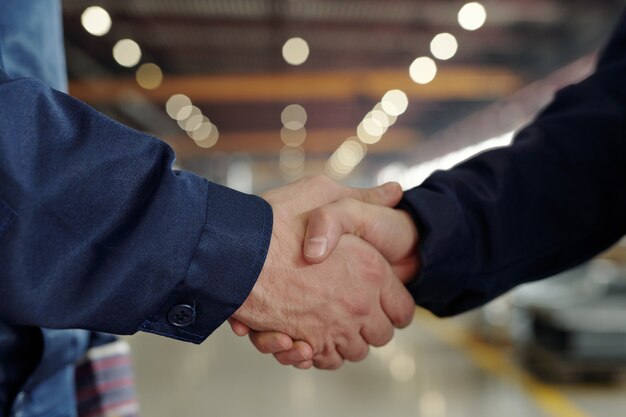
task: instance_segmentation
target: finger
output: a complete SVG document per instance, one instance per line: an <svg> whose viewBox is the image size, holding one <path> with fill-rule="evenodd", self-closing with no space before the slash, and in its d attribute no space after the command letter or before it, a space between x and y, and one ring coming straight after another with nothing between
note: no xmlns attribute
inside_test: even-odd
<svg viewBox="0 0 626 417"><path fill-rule="evenodd" d="M247 335L250 331L250 328L245 325L239 321L233 318L229 318L228 321L230 325L232 330L235 334L239 336L243 336Z"/></svg>
<svg viewBox="0 0 626 417"><path fill-rule="evenodd" d="M311 346L307 343L302 341L295 341L292 348L286 351L275 353L274 356L277 360L279 362L284 365L296 365L303 362L307 362L313 360L313 350Z"/></svg>
<svg viewBox="0 0 626 417"><path fill-rule="evenodd" d="M347 346L337 346L337 352L346 360L353 362L357 362L361 361L366 358L369 352L369 347L365 340L361 337L359 342L351 344Z"/></svg>
<svg viewBox="0 0 626 417"><path fill-rule="evenodd" d="M311 360L303 362L294 365L295 368L304 370L309 369L313 366L313 361Z"/></svg>
<svg viewBox="0 0 626 417"><path fill-rule="evenodd" d="M367 344L377 347L384 346L393 338L394 330L394 325L390 319L381 308L378 313L369 318L367 325L361 329L361 335Z"/></svg>
<svg viewBox="0 0 626 417"><path fill-rule="evenodd" d="M415 310L415 304L411 295L398 277L394 275L389 266L386 275L386 280L381 289L380 300L382 309L391 322L395 327L402 328L408 326L412 320Z"/></svg>
<svg viewBox="0 0 626 417"><path fill-rule="evenodd" d="M251 332L249 336L252 343L261 353L270 353L272 354L285 351L292 349L294 344L291 338L286 334L275 332Z"/></svg>
<svg viewBox="0 0 626 417"><path fill-rule="evenodd" d="M316 176L303 179L297 183L293 184L294 188L305 187L313 193L317 197L318 205L328 204L343 198L353 198L368 203L393 207L397 205L402 198L403 194L401 186L397 183L393 182L389 182L377 187L366 189L361 189L342 186L327 177L321 176Z"/></svg>
<svg viewBox="0 0 626 417"><path fill-rule="evenodd" d="M304 242L303 254L308 263L320 263L324 261L332 254L343 234L353 234L365 240L377 249L387 259L391 262L413 256L417 242L417 229L410 216L405 212L371 204L364 203L354 199L343 199L336 202L316 209L310 212Z"/></svg>
<svg viewBox="0 0 626 417"><path fill-rule="evenodd" d="M344 360L334 348L333 350L325 353L316 355L313 359L313 365L319 369L332 370L340 368L343 364Z"/></svg>
<svg viewBox="0 0 626 417"><path fill-rule="evenodd" d="M355 192L349 191L351 197L366 203L388 207L395 207L401 200L403 196L403 191L399 183L393 182L388 182L377 187L366 189L351 189L356 191Z"/></svg>

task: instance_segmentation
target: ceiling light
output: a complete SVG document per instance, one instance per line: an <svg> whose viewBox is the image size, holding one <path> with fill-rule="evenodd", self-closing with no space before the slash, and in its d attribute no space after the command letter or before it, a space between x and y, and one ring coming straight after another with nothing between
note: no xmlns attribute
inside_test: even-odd
<svg viewBox="0 0 626 417"><path fill-rule="evenodd" d="M110 30L112 23L109 13L101 7L97 6L92 6L85 9L81 16L81 21L82 25L87 32L95 36L102 36L108 33Z"/></svg>
<svg viewBox="0 0 626 417"><path fill-rule="evenodd" d="M487 15L485 9L483 5L477 2L471 2L464 5L460 10L458 14L458 21L461 27L464 29L471 31L478 29L483 26L486 20Z"/></svg>
<svg viewBox="0 0 626 417"><path fill-rule="evenodd" d="M166 111L172 119L176 119L181 109L187 106L191 106L191 100L186 95L182 94L175 94L168 99L166 103Z"/></svg>
<svg viewBox="0 0 626 417"><path fill-rule="evenodd" d="M287 40L283 46L282 51L283 56L286 62L290 64L295 66L303 64L307 59L309 55L309 48L308 44L304 39L297 37Z"/></svg>
<svg viewBox="0 0 626 417"><path fill-rule="evenodd" d="M118 41L113 48L113 56L117 63L122 66L127 67L132 67L136 65L140 61L141 57L141 50L138 44L134 41L130 39L123 39Z"/></svg>
<svg viewBox="0 0 626 417"><path fill-rule="evenodd" d="M430 47L431 52L434 57L441 60L447 60L453 57L456 53L458 49L458 43L456 39L452 34L446 33L442 33L435 36L431 42Z"/></svg>
<svg viewBox="0 0 626 417"><path fill-rule="evenodd" d="M293 104L286 106L281 115L281 120L283 124L286 128L294 130L301 129L305 124L307 120L307 113L305 109L301 106L297 104Z"/></svg>
<svg viewBox="0 0 626 417"><path fill-rule="evenodd" d="M142 87L146 89L154 89L158 88L161 84L163 79L163 74L160 68L156 64L150 63L146 63L139 67L136 73L136 79L138 84Z"/></svg>
<svg viewBox="0 0 626 417"><path fill-rule="evenodd" d="M435 77L437 72L437 67L433 59L429 57L421 57L414 60L410 67L409 72L410 76L415 83L422 84L427 84L431 82Z"/></svg>
<svg viewBox="0 0 626 417"><path fill-rule="evenodd" d="M388 91L383 97L381 101L381 107L384 112L391 116L396 117L404 113L408 106L408 98L406 94L402 91L397 89Z"/></svg>

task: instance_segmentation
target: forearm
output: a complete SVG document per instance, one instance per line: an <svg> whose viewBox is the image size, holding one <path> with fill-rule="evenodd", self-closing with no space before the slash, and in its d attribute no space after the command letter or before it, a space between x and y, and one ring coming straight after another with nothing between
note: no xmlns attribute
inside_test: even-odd
<svg viewBox="0 0 626 417"><path fill-rule="evenodd" d="M533 123L519 133L510 148L494 150L478 156L449 171L436 173L421 186L407 192L404 204L421 227L421 275L411 288L416 302L442 315L456 314L480 305L521 283L546 277L585 261L617 241L626 231L626 195L623 184L626 173L626 84L622 75L626 72L626 59L614 49L623 43L624 29L612 42L598 69L589 79L561 91Z"/></svg>
<svg viewBox="0 0 626 417"><path fill-rule="evenodd" d="M220 187L190 173L171 171L174 153L164 143L114 122L85 105L34 80L6 80L1 83L0 130L0 197L5 201L7 228L0 237L1 293L5 302L0 308L0 318L9 323L61 328L84 328L122 334L132 333L141 329L197 342L202 340L238 308L250 291L262 266L271 232L272 215L269 206L260 199ZM193 306L194 322L183 328L173 326L166 317L170 308L180 303Z"/></svg>

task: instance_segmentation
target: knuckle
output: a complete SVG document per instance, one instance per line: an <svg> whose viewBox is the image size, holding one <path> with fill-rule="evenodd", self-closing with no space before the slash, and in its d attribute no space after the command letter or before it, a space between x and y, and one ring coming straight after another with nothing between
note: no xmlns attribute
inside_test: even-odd
<svg viewBox="0 0 626 417"><path fill-rule="evenodd" d="M367 297L362 295L353 295L355 294L343 298L342 302L346 310L351 317L366 317L370 315L372 310L372 307Z"/></svg>
<svg viewBox="0 0 626 417"><path fill-rule="evenodd" d="M281 354L274 354L275 359L282 365L286 366L293 365L295 364L290 360L289 360L288 356Z"/></svg>
<svg viewBox="0 0 626 417"><path fill-rule="evenodd" d="M384 326L384 328L379 330L376 334L369 343L376 347L380 347L386 345L393 337L394 331L392 326Z"/></svg>
<svg viewBox="0 0 626 417"><path fill-rule="evenodd" d="M353 362L358 362L363 360L367 357L369 352L369 348L367 344L363 344L349 357L351 358L345 358Z"/></svg>

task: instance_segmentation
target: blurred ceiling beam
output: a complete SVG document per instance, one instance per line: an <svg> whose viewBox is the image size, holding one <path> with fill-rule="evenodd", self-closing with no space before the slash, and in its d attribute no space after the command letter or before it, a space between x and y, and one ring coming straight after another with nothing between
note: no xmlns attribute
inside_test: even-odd
<svg viewBox="0 0 626 417"><path fill-rule="evenodd" d="M214 152L225 152L230 153L243 151L253 154L257 157L264 155L276 157L278 151L283 145L278 132L264 132L236 133L221 133L218 143L210 149L204 149L196 146L193 140L183 134L164 138L166 142L172 146L180 160ZM307 132L306 142L302 145L307 154L316 154L327 155L335 151L344 140L355 135L355 129L318 129ZM415 130L404 128L391 128L378 143L368 146L368 153L372 154L393 153L401 153L413 148L421 138L419 133Z"/></svg>
<svg viewBox="0 0 626 417"><path fill-rule="evenodd" d="M446 66L441 69L433 82L426 85L415 84L409 77L407 70L353 70L318 72L294 72L267 74L167 76L157 90L142 90L133 79L105 78L86 79L70 82L70 91L73 96L90 103L107 103L124 98L131 92L138 93L155 102L163 103L172 95L180 93L185 94L198 103L221 102L282 102L296 100L344 100L359 97L368 97L378 101L389 89L400 88L412 99L449 100L476 100L499 99L517 90L523 83L522 78L509 70L500 68Z"/></svg>

